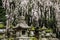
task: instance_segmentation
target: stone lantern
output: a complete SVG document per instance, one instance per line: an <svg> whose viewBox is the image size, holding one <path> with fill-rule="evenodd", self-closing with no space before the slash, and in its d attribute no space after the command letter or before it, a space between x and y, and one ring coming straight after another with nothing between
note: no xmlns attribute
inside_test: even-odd
<svg viewBox="0 0 60 40"><path fill-rule="evenodd" d="M13 28L16 30L16 36L19 40L22 36L22 38L28 37L28 31L29 27L26 23L25 21L25 17L24 16L20 16L20 20L19 24L15 25L17 26Z"/></svg>

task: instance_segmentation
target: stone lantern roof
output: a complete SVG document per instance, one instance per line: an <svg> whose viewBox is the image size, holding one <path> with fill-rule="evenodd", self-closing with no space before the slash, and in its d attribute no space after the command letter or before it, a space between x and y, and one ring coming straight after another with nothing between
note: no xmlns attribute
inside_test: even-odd
<svg viewBox="0 0 60 40"><path fill-rule="evenodd" d="M18 28L19 27L25 29L30 27L28 25L24 23L19 23L21 24L17 24L16 28Z"/></svg>
<svg viewBox="0 0 60 40"><path fill-rule="evenodd" d="M24 16L20 16L20 23L17 24L15 28L21 28L25 29L30 28L26 23L25 21L25 17Z"/></svg>

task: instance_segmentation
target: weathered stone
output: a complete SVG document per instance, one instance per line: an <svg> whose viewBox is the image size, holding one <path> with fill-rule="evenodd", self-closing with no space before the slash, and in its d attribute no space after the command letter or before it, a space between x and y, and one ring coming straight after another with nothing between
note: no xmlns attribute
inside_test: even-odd
<svg viewBox="0 0 60 40"><path fill-rule="evenodd" d="M42 40L49 40L46 38L42 38Z"/></svg>
<svg viewBox="0 0 60 40"><path fill-rule="evenodd" d="M60 40L57 38L52 38L49 40Z"/></svg>
<svg viewBox="0 0 60 40"><path fill-rule="evenodd" d="M49 37L52 35L50 33L46 33L46 36Z"/></svg>

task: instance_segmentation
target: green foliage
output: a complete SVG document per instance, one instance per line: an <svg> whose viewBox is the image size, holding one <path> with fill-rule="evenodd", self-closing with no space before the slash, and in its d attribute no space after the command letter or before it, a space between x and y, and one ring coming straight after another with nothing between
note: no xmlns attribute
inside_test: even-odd
<svg viewBox="0 0 60 40"><path fill-rule="evenodd" d="M2 0L0 0L0 7L2 4Z"/></svg>
<svg viewBox="0 0 60 40"><path fill-rule="evenodd" d="M48 26L53 26L53 19L49 19L51 20L48 20Z"/></svg>
<svg viewBox="0 0 60 40"><path fill-rule="evenodd" d="M5 10L2 6L2 0L0 2L0 22L5 22L6 20L5 14L6 16Z"/></svg>

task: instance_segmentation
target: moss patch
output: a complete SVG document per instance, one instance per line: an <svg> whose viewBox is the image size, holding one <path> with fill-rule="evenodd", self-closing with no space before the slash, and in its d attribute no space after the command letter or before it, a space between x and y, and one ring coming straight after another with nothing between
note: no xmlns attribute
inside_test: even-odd
<svg viewBox="0 0 60 40"><path fill-rule="evenodd" d="M0 24L0 28L4 28L5 27L4 24Z"/></svg>
<svg viewBox="0 0 60 40"><path fill-rule="evenodd" d="M3 35L0 35L0 38L3 38Z"/></svg>
<svg viewBox="0 0 60 40"><path fill-rule="evenodd" d="M15 26L11 25L10 24L10 28L13 28Z"/></svg>
<svg viewBox="0 0 60 40"><path fill-rule="evenodd" d="M54 31L51 29L47 29L46 32L49 33Z"/></svg>
<svg viewBox="0 0 60 40"><path fill-rule="evenodd" d="M31 37L30 40L37 40L37 38L35 37Z"/></svg>

